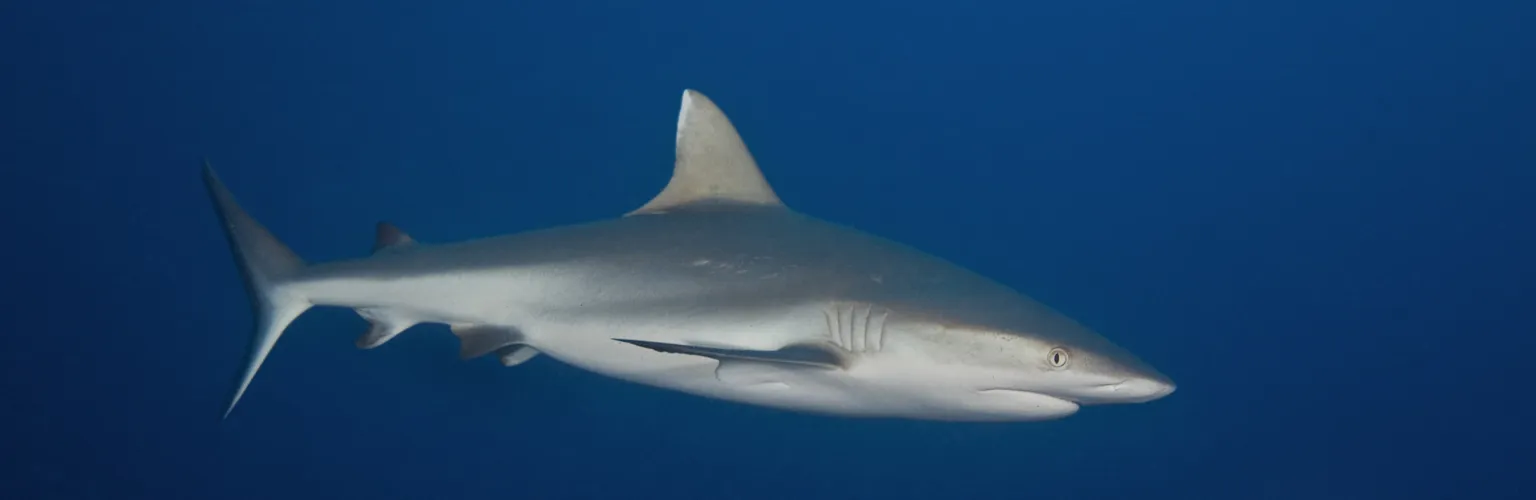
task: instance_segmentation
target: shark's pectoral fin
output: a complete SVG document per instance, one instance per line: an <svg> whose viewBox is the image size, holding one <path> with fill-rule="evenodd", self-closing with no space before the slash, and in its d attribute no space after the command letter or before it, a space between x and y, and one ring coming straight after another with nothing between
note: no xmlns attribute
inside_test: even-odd
<svg viewBox="0 0 1536 500"><path fill-rule="evenodd" d="M834 348L820 344L796 344L770 351L737 349L684 345L629 339L613 339L659 352L692 355L716 359L723 363L746 362L773 365L783 367L810 368L832 370L841 370L847 368L847 359Z"/></svg>
<svg viewBox="0 0 1536 500"><path fill-rule="evenodd" d="M451 330L461 341L460 355L461 359L471 359L495 352L500 355L503 348L520 345L525 341L525 336L519 331L513 328L503 326L481 325L452 325ZM524 361L538 351L534 351L518 361L516 357L511 358L519 362ZM503 356L503 365L507 359Z"/></svg>
<svg viewBox="0 0 1536 500"><path fill-rule="evenodd" d="M659 352L699 356L718 360L715 377L726 384L771 387L787 387L790 381L797 378L797 372L802 373L806 370L825 371L846 369L848 360L836 347L822 344L796 344L770 351L696 346L627 339L613 339Z"/></svg>

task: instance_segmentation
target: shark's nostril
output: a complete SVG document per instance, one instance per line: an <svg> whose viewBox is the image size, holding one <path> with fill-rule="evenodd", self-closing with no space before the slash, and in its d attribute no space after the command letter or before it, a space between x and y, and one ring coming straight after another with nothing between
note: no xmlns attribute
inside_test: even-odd
<svg viewBox="0 0 1536 500"><path fill-rule="evenodd" d="M1123 380L1118 382L1103 384L1094 387L1097 389L1113 392L1119 391L1124 386L1127 381Z"/></svg>
<svg viewBox="0 0 1536 500"><path fill-rule="evenodd" d="M1170 382L1160 379L1133 378L1111 383L1101 384L1092 386L1092 391L1096 393L1096 397L1111 400L1138 401L1148 401L1160 398L1172 393L1175 386Z"/></svg>

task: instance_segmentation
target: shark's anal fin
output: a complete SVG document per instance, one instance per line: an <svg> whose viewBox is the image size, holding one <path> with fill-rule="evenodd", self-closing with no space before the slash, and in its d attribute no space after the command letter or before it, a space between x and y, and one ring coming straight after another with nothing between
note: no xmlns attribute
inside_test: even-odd
<svg viewBox="0 0 1536 500"><path fill-rule="evenodd" d="M659 352L702 356L726 362L731 361L746 361L793 367L814 368L832 370L846 369L847 359L832 348L818 344L797 344L770 351L733 349L673 344L658 342L628 339L613 339Z"/></svg>
<svg viewBox="0 0 1536 500"><path fill-rule="evenodd" d="M375 243L372 252L376 254L387 251L399 249L409 248L417 244L416 240L396 226L388 222L378 222L376 229L376 234Z"/></svg>
<svg viewBox="0 0 1536 500"><path fill-rule="evenodd" d="M471 359L495 352L500 353L503 348L523 344L526 340L525 336L519 331L511 327L488 325L452 325L451 330L461 341L460 355L461 359ZM525 357L517 362L526 361ZM532 353L526 355L532 358ZM507 364L504 358L502 364ZM514 355L513 360L517 360Z"/></svg>
<svg viewBox="0 0 1536 500"><path fill-rule="evenodd" d="M709 98L692 89L684 91L677 128L674 172L666 188L648 203L627 215L663 213L692 206L707 206L711 204L762 206L783 206L767 181L733 125L722 111Z"/></svg>
<svg viewBox="0 0 1536 500"><path fill-rule="evenodd" d="M397 314L393 314L387 309L360 308L355 311L370 322L370 330L355 341L357 347L363 349L372 349L386 343L405 330L415 325L416 321Z"/></svg>

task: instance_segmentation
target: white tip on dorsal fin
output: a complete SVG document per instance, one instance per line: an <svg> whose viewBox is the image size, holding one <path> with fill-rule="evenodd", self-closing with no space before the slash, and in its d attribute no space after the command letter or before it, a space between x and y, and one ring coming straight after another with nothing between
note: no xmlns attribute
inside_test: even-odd
<svg viewBox="0 0 1536 500"><path fill-rule="evenodd" d="M661 213L692 204L717 202L721 203L770 206L783 205L763 176L737 131L723 112L706 96L692 89L684 91L676 135L676 156L673 176L664 190L647 204L627 215Z"/></svg>

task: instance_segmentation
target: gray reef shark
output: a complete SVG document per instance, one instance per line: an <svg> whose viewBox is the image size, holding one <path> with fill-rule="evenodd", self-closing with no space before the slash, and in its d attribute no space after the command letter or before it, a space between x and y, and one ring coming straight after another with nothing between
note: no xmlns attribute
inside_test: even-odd
<svg viewBox="0 0 1536 500"><path fill-rule="evenodd" d="M640 208L612 219L454 243L420 243L388 223L379 223L374 253L364 258L307 264L247 213L206 163L203 176L253 305L256 329L225 416L233 409L284 330L311 306L351 307L372 324L355 344L372 349L420 323L446 323L460 340L463 359L493 354L509 367L542 353L564 363L612 377L711 398L826 415L956 421L1030 421L1066 417L1086 404L1147 402L1172 394L1176 385L1167 377L1085 326L999 283L913 248L795 211L781 203L725 114L706 96L689 89L682 94L672 178L661 193Z"/></svg>

